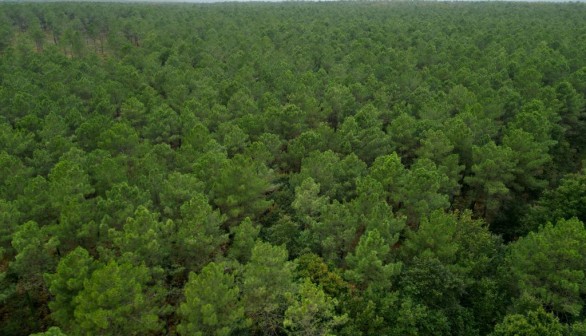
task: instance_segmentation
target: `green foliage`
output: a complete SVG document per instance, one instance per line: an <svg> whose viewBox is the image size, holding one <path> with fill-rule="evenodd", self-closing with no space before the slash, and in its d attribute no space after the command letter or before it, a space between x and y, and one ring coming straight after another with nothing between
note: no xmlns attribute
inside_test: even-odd
<svg viewBox="0 0 586 336"><path fill-rule="evenodd" d="M473 220L470 212L450 214L435 210L428 218L423 219L417 231L409 231L402 250L406 262L412 258L419 257L437 259L446 265L451 265L460 272L481 274L489 268L492 260L499 252L501 240L489 231L487 226L480 220Z"/></svg>
<svg viewBox="0 0 586 336"><path fill-rule="evenodd" d="M547 181L539 179L543 173L545 165L550 162L551 158L548 153L549 149L547 143L539 142L534 140L532 135L524 130L514 129L503 137L503 144L513 150L517 159L517 167L515 173L515 179L511 186L515 190L521 192L526 189L533 190L540 190L547 186Z"/></svg>
<svg viewBox="0 0 586 336"><path fill-rule="evenodd" d="M297 266L295 271L300 278L308 278L314 283L320 286L327 295L338 296L347 289L348 285L339 274L339 272L335 270L330 270L327 264L318 256L314 254L304 254L295 260Z"/></svg>
<svg viewBox="0 0 586 336"><path fill-rule="evenodd" d="M271 201L266 199L265 194L273 190L276 186L272 184L272 171L262 163L254 162L249 158L237 154L228 164L221 168L219 175L212 186L211 194L215 205L219 207L222 212L227 214L231 220L235 220L247 217L256 218L271 205Z"/></svg>
<svg viewBox="0 0 586 336"><path fill-rule="evenodd" d="M427 215L434 210L447 208L449 204L449 200L447 195L441 193L441 189L445 189L449 184L449 179L432 161L426 158L419 159L412 165L410 169L405 169L397 153L392 153L394 154L378 157L371 167L370 176L379 182L383 187L386 193L388 200L391 200L395 210L400 212L406 215L410 223L415 224L419 222L421 216Z"/></svg>
<svg viewBox="0 0 586 336"><path fill-rule="evenodd" d="M0 200L0 248L2 251L7 250L11 248L10 242L13 234L17 228L17 224L22 215L18 210L14 203L1 199Z"/></svg>
<svg viewBox="0 0 586 336"><path fill-rule="evenodd" d="M355 179L365 174L366 170L366 164L353 154L342 158L330 150L325 152L313 152L303 159L300 173L291 177L291 184L296 187L301 185L306 179L310 178L320 185L321 189L321 194L332 199L342 200L350 198L355 194Z"/></svg>
<svg viewBox="0 0 586 336"><path fill-rule="evenodd" d="M432 161L425 159L421 159L416 161L406 175L401 181L401 189L399 193L392 196L396 203L402 203L402 210L411 222L416 224L421 216L425 216L435 210L448 208L449 202L447 195L442 194L440 190L445 188L448 183L448 179L446 175L441 172Z"/></svg>
<svg viewBox="0 0 586 336"><path fill-rule="evenodd" d="M14 260L9 267L18 274L20 279L18 284L21 290L34 294L44 290L45 284L42 277L45 272L50 271L54 268L56 263L55 256L56 251L59 241L56 237L51 237L46 230L39 228L37 223L30 221L21 225L13 235L12 246L16 253Z"/></svg>
<svg viewBox="0 0 586 336"><path fill-rule="evenodd" d="M557 336L565 335L563 326L553 314L545 312L541 307L537 311L529 311L526 315L516 314L507 315L503 321L495 326L495 329L491 336L523 335L532 336L548 335Z"/></svg>
<svg viewBox="0 0 586 336"><path fill-rule="evenodd" d="M210 261L214 260L221 247L227 240L227 234L223 232L221 228L225 220L224 216L210 206L206 197L202 194L195 194L193 198L181 206L180 210L182 218L175 223L175 231L172 237L171 243L172 253L178 265L182 265L189 270L198 270Z"/></svg>
<svg viewBox="0 0 586 336"><path fill-rule="evenodd" d="M167 245L167 237L172 229L172 222L163 222L159 221L157 213L153 213L143 206L139 206L134 215L127 219L121 231L110 229L109 236L113 243L118 249L123 259L135 264L139 264L143 263L151 267L164 265L168 259L170 250Z"/></svg>
<svg viewBox="0 0 586 336"><path fill-rule="evenodd" d="M60 328L56 327L50 327L47 331L40 333L36 333L29 335L32 336L67 336L67 334L63 333Z"/></svg>
<svg viewBox="0 0 586 336"><path fill-rule="evenodd" d="M105 192L105 198L100 198L97 203L98 212L104 213L102 223L109 228L121 229L123 224L128 218L133 216L139 206L147 206L150 201L147 194L137 187L129 185L127 182L117 184L113 185L110 189Z"/></svg>
<svg viewBox="0 0 586 336"><path fill-rule="evenodd" d="M383 187L389 199L400 192L400 182L405 174L405 169L397 153L391 153L393 154L378 157L374 162L370 169L370 176L379 182Z"/></svg>
<svg viewBox="0 0 586 336"><path fill-rule="evenodd" d="M361 237L354 253L349 255L346 259L349 268L345 275L349 280L363 289L368 288L372 290L384 292L390 288L392 277L398 274L401 268L401 263L393 262L390 259L390 247L394 242L388 242L384 240L376 228L367 232Z"/></svg>
<svg viewBox="0 0 586 336"><path fill-rule="evenodd" d="M433 311L437 318L446 319L452 332L467 333L477 333L476 327L486 332L491 330L486 326L503 312L505 301L498 283L496 268L501 263L502 246L500 238L492 234L482 221L472 219L470 212L450 214L437 211L422 220L417 231L409 231L400 252L405 265L405 271L401 276L401 292L408 297L412 304L421 305L420 309L434 307Z"/></svg>
<svg viewBox="0 0 586 336"><path fill-rule="evenodd" d="M584 328L584 228L585 210L582 166L586 161L586 72L585 7L581 4L472 3L450 6L436 2L335 3L258 3L145 5L121 3L0 3L0 301L0 335L26 335L37 332L95 335L215 334L406 335L486 335L492 332L580 334Z"/></svg>
<svg viewBox="0 0 586 336"><path fill-rule="evenodd" d="M444 180L440 187L441 192L452 197L459 193L460 187L460 181L462 177L462 173L464 166L460 165L458 154L454 153L454 146L448 137L443 131L437 130L427 130L423 135L421 142L421 146L417 151L419 158L428 159L435 163L440 173L446 175L448 179Z"/></svg>
<svg viewBox="0 0 586 336"><path fill-rule="evenodd" d="M74 321L74 314L76 307L75 299L84 288L84 282L87 281L97 266L95 261L84 248L78 247L60 260L55 274L45 274L45 278L49 286L49 290L55 299L48 304L52 312L52 319L66 330L72 330L72 321Z"/></svg>
<svg viewBox="0 0 586 336"><path fill-rule="evenodd" d="M203 268L199 274L190 273L189 280L185 286L185 302L181 304L178 312L182 318L181 322L178 326L178 330L181 335L230 335L248 326L250 321L245 318L243 306L239 299L239 289L236 285L232 274L226 272L226 266L212 262Z"/></svg>
<svg viewBox="0 0 586 336"><path fill-rule="evenodd" d="M554 222L560 219L568 219L575 217L582 221L586 221L586 178L583 172L566 176L557 188L545 191L538 201L532 205L523 221L527 229L536 230L541 223Z"/></svg>
<svg viewBox="0 0 586 336"><path fill-rule="evenodd" d="M441 263L438 259L425 257L420 258L416 257L406 269L401 278L401 293L428 307L434 307L434 310L442 315L441 310L451 311L453 313L458 310L460 296L464 293L465 288L465 284L462 278L456 273L450 270L449 267Z"/></svg>
<svg viewBox="0 0 586 336"><path fill-rule="evenodd" d="M375 229L379 232L384 240L389 243L398 241L399 235L404 229L406 220L404 216L400 216L394 215L391 207L385 200L384 192L380 183L368 176L356 181L358 195L349 205L350 211L357 217L360 224L360 229L370 230Z"/></svg>
<svg viewBox="0 0 586 336"><path fill-rule="evenodd" d="M345 119L337 133L341 140L341 147L348 153L353 152L363 161L370 165L378 156L385 155L391 151L390 140L383 130L383 124L380 118L381 113L377 108L369 104L359 110L355 116L350 116Z"/></svg>
<svg viewBox="0 0 586 336"><path fill-rule="evenodd" d="M243 276L243 282L241 287L246 316L254 321L254 329L268 333L273 333L281 329L286 308L291 299L292 292L294 294L293 273L293 265L287 261L287 251L281 247L276 247L264 242L257 242L253 248L250 260L244 267Z"/></svg>
<svg viewBox="0 0 586 336"><path fill-rule="evenodd" d="M307 237L306 241L312 249L317 251L329 262L339 265L347 254L351 249L359 228L359 217L353 213L349 205L334 201L323 210L323 214L318 221L312 222L304 233Z"/></svg>
<svg viewBox="0 0 586 336"><path fill-rule="evenodd" d="M151 280L149 275L148 268L144 266L134 266L128 263L119 264L112 261L93 272L89 278L83 281L83 288L73 300L75 307L74 313L73 328L75 334L132 335L138 335L150 332L159 332L163 329L157 313L162 309L157 286L148 285ZM129 320L137 322L128 324Z"/></svg>
<svg viewBox="0 0 586 336"><path fill-rule="evenodd" d="M157 286L149 285L151 280L148 268L143 265L135 266L128 263L119 264L114 260L105 265L98 263L82 248L77 248L62 259L58 265L56 273L45 275L51 293L55 299L49 305L51 309L53 319L65 330L73 334L93 334L116 335L121 333L130 335L161 330L161 325L157 314L162 308ZM140 322L136 324L129 324L128 319Z"/></svg>
<svg viewBox="0 0 586 336"><path fill-rule="evenodd" d="M492 141L485 145L473 147L473 157L474 163L472 167L472 171L473 175L465 177L464 181L479 194L474 208L479 208L484 216L491 218L500 207L502 202L510 198L510 191L509 187L510 183L514 181L514 174L515 168L518 162L518 158L513 150L509 147L498 146Z"/></svg>
<svg viewBox="0 0 586 336"><path fill-rule="evenodd" d="M248 217L238 225L232 228L233 240L228 253L229 257L238 261L241 263L246 263L250 259L253 247L255 246L255 242L258 237L260 229L261 228L254 224Z"/></svg>
<svg viewBox="0 0 586 336"><path fill-rule="evenodd" d="M328 203L328 198L325 196L320 196L320 184L316 183L310 176L301 183L301 185L295 188L295 200L291 203L291 207L296 211L300 221L306 225L310 225L315 223L315 221L324 210Z"/></svg>
<svg viewBox="0 0 586 336"><path fill-rule="evenodd" d="M577 322L573 324L569 327L569 331L568 334L572 336L577 336L586 334L586 324L583 320L583 322Z"/></svg>
<svg viewBox="0 0 586 336"><path fill-rule="evenodd" d="M580 316L583 309L583 296L586 291L586 276L583 266L586 262L586 230L583 223L577 219L563 220L557 220L555 226L549 223L541 227L538 232L532 232L511 245L507 260L508 268L515 285L518 297L516 302L519 307L537 305L546 307L558 315L567 315L571 318Z"/></svg>
<svg viewBox="0 0 586 336"><path fill-rule="evenodd" d="M174 172L168 175L162 187L162 189L159 195L161 208L163 213L171 218L177 217L178 213L177 205L181 205L188 201L199 193L204 192L204 184L191 174L182 174L178 172Z"/></svg>
<svg viewBox="0 0 586 336"><path fill-rule="evenodd" d="M287 309L285 313L284 326L288 334L295 335L334 335L333 330L347 322L347 315L337 315L335 311L337 300L328 296L318 287L307 278L299 287L299 298L294 301Z"/></svg>
<svg viewBox="0 0 586 336"><path fill-rule="evenodd" d="M409 298L402 302L398 314L396 321L396 325L393 328L393 335L413 335L413 336L422 334L431 335L441 335L449 333L449 326L446 317L431 310L424 305L415 303Z"/></svg>
<svg viewBox="0 0 586 336"><path fill-rule="evenodd" d="M139 137L135 129L131 126L124 122L114 123L111 128L102 131L98 139L98 148L106 150L115 155L132 155L139 145Z"/></svg>

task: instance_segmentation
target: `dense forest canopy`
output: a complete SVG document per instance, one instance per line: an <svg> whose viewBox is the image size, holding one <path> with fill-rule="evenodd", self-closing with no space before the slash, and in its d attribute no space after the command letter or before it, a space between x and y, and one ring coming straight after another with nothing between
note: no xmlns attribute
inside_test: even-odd
<svg viewBox="0 0 586 336"><path fill-rule="evenodd" d="M370 3L182 4L0 3L0 335L586 335L586 176L586 5L562 4L374 2Z"/></svg>

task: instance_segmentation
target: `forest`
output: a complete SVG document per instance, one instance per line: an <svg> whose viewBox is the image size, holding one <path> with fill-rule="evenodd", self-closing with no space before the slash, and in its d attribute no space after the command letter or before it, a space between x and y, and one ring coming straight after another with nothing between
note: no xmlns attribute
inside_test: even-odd
<svg viewBox="0 0 586 336"><path fill-rule="evenodd" d="M169 4L75 3L0 3L0 335L46 336L109 335L343 335L398 335L586 336L586 4L479 2L286 2L280 3Z"/></svg>

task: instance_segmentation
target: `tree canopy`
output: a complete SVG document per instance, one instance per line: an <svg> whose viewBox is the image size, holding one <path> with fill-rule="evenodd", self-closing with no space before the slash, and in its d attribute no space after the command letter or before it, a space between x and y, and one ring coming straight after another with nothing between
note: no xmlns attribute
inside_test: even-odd
<svg viewBox="0 0 586 336"><path fill-rule="evenodd" d="M586 6L581 3L425 2L131 3L78 2L0 2L0 335L583 335L586 328L586 185L584 173L586 138Z"/></svg>

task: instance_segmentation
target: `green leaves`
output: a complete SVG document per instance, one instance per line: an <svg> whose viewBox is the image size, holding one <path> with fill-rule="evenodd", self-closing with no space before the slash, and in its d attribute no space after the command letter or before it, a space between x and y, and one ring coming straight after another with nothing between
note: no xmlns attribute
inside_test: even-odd
<svg viewBox="0 0 586 336"><path fill-rule="evenodd" d="M492 234L481 220L473 220L471 212L449 214L442 211L435 211L430 216L423 219L417 231L407 231L407 238L401 251L407 263L409 259L417 257L438 259L444 264L466 273L473 272L482 274L489 266L491 259L495 257L501 247L501 242L500 238Z"/></svg>
<svg viewBox="0 0 586 336"><path fill-rule="evenodd" d="M12 246L16 252L16 256L10 266L20 277L19 286L23 291L29 291L33 294L44 291L45 287L42 277L42 273L52 270L56 263L56 250L59 245L59 239L49 235L46 229L40 228L36 222L30 221L19 226L12 239Z"/></svg>
<svg viewBox="0 0 586 336"><path fill-rule="evenodd" d="M93 272L89 278L84 281L83 289L73 300L75 305L74 316L74 329L76 333L89 334L118 335L122 334L129 335L138 335L150 332L160 332L162 327L157 314L161 307L160 299L157 286L148 285L150 279L148 269L144 266L134 266L128 263L119 264L112 261ZM129 320L137 322L128 324Z"/></svg>
<svg viewBox="0 0 586 336"><path fill-rule="evenodd" d="M293 335L318 335L322 336L329 335L334 335L334 328L338 327L347 322L348 318L346 315L337 315L335 311L338 301L328 296L318 287L307 279L299 286L299 296L286 310L283 324L288 334Z"/></svg>
<svg viewBox="0 0 586 336"><path fill-rule="evenodd" d="M355 179L366 174L366 164L353 154L341 158L334 152L330 150L324 152L313 151L302 160L301 170L299 174L293 175L290 180L292 185L296 187L301 185L307 178L311 178L320 185L321 194L332 199L336 199L340 201L352 198L355 194Z"/></svg>
<svg viewBox="0 0 586 336"><path fill-rule="evenodd" d="M161 6L39 3L17 4L2 2L0 8L0 335L20 335L47 330L46 334L102 335L414 335L560 334L580 334L584 328L586 241L582 221L586 218L586 183L579 171L586 152L584 7L578 5L490 4L476 3L463 6L436 4L322 4Z"/></svg>
<svg viewBox="0 0 586 336"><path fill-rule="evenodd" d="M556 314L577 318L582 312L584 303L582 298L586 291L586 275L584 269L586 262L586 230L583 223L576 219L564 220L557 220L555 226L549 223L542 227L537 233L532 232L511 245L507 260L507 265L515 284L518 297L514 302L520 310L525 305L531 307L536 305L546 307Z"/></svg>
<svg viewBox="0 0 586 336"><path fill-rule="evenodd" d="M195 194L193 198L181 206L180 210L182 218L175 223L175 231L172 237L173 247L173 254L177 263L186 267L190 270L199 269L214 258L219 252L219 247L227 241L227 234L221 229L226 219L219 211L213 210L209 203L207 198L202 194Z"/></svg>
<svg viewBox="0 0 586 336"><path fill-rule="evenodd" d="M384 291L389 289L392 285L391 278L400 273L402 263L392 262L390 255L390 247L396 242L387 242L381 236L378 230L374 229L363 234L354 253L349 255L346 259L349 269L345 274L349 281L351 281L364 289L368 288L375 291Z"/></svg>
<svg viewBox="0 0 586 336"><path fill-rule="evenodd" d="M244 317L244 307L239 298L240 291L235 282L234 276L227 271L227 265L211 262L203 268L199 274L191 273L189 280L185 286L185 300L177 311L182 318L177 330L182 335L206 335L225 336L233 334L249 326L251 321Z"/></svg>
<svg viewBox="0 0 586 336"><path fill-rule="evenodd" d="M62 332L60 328L56 327L50 327L47 331L40 333L36 333L29 335L32 336L67 336L66 334Z"/></svg>
<svg viewBox="0 0 586 336"><path fill-rule="evenodd" d="M274 333L281 329L285 311L291 299L291 295L294 291L293 280L292 275L293 265L287 261L288 255L286 250L282 247L276 247L264 242L257 242L253 249L250 261L244 266L243 277L243 282L241 287L246 315L254 321L254 329L268 333Z"/></svg>
<svg viewBox="0 0 586 336"><path fill-rule="evenodd" d="M70 331L74 334L139 335L148 332L160 331L162 326L157 315L162 308L162 304L158 286L152 286L148 268L143 265L135 266L128 263L119 264L115 260L104 265L97 262L82 248L77 248L61 260L56 273L46 275L50 291L56 299L49 304L54 318L66 331ZM139 323L128 323L129 319Z"/></svg>
<svg viewBox="0 0 586 336"><path fill-rule="evenodd" d="M170 250L168 238L172 229L172 222L161 222L158 218L158 214L150 212L146 207L139 206L133 217L127 219L121 232L110 228L109 235L113 242L120 252L124 259L135 264L139 264L143 263L151 267L166 265L169 257Z"/></svg>
<svg viewBox="0 0 586 336"><path fill-rule="evenodd" d="M557 188L545 191L537 202L532 205L523 221L527 229L531 230L535 230L543 223L554 222L560 219L568 219L575 217L582 221L586 220L586 177L582 171L581 173L568 175L562 180Z"/></svg>
<svg viewBox="0 0 586 336"><path fill-rule="evenodd" d="M246 263L250 259L252 251L259 234L260 227L252 222L249 217L247 218L238 225L232 228L232 232L234 236L232 244L228 253L230 257L242 263Z"/></svg>
<svg viewBox="0 0 586 336"><path fill-rule="evenodd" d="M449 184L449 179L431 160L424 158L417 160L408 170L404 167L398 155L394 152L393 154L380 157L376 159L371 168L369 175L382 184L387 196L387 200L392 201L394 210L406 215L410 223L414 224L418 223L421 217L427 215L435 210L448 208L449 203L448 196L442 193L442 189L446 189Z"/></svg>
<svg viewBox="0 0 586 336"><path fill-rule="evenodd" d="M85 249L78 247L63 258L59 263L55 274L45 274L45 278L49 286L49 290L55 299L48 304L52 312L52 318L66 330L70 330L76 307L74 300L84 287L84 283L98 266L94 260Z"/></svg>
<svg viewBox="0 0 586 336"><path fill-rule="evenodd" d="M266 199L265 194L277 188L272 183L274 173L262 163L254 162L249 158L241 155L237 155L222 167L213 183L211 192L214 203L233 221L242 219L246 217L256 218L271 205L271 201Z"/></svg>
<svg viewBox="0 0 586 336"><path fill-rule="evenodd" d="M495 326L495 331L489 335L493 336L513 336L517 335L532 336L539 336L543 335L560 336L565 335L564 328L558 319L552 314L548 313L541 308L535 311L531 311L524 315L518 314L508 314L503 321Z"/></svg>
<svg viewBox="0 0 586 336"><path fill-rule="evenodd" d="M464 182L476 190L477 190L477 207L483 209L484 215L492 217L499 208L501 204L509 197L510 190L507 186L516 178L514 174L518 159L513 150L508 147L498 146L492 141L481 147L477 146L473 147L473 152L474 164L472 168L473 175L465 177Z"/></svg>

